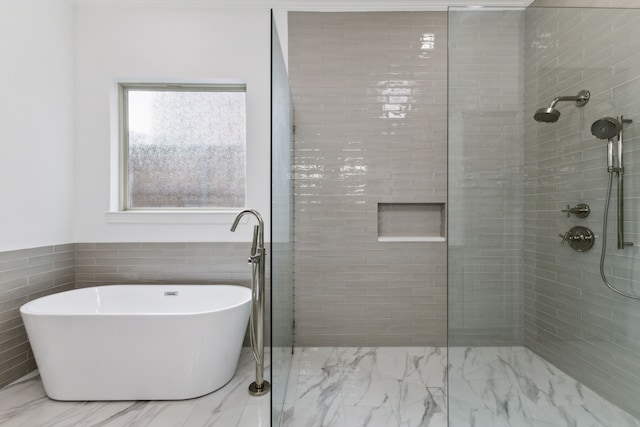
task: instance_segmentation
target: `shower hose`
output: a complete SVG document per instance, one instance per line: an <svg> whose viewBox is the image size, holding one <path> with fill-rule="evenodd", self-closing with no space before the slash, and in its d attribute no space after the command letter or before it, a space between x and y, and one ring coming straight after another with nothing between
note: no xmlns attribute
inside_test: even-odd
<svg viewBox="0 0 640 427"><path fill-rule="evenodd" d="M604 264L606 251L607 233L608 216L611 194L612 187L613 183L613 177L614 171L610 171L609 174L608 188L607 192L604 212L603 227L603 239L601 256L600 261L600 271L601 277L605 285L613 291L625 297L637 300L640 300L640 296L636 296L619 290L614 287L608 280L604 272Z"/></svg>

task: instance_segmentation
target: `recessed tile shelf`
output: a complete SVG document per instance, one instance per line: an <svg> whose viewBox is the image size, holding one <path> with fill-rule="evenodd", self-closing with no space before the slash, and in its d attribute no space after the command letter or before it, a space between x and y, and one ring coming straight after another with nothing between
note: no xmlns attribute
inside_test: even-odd
<svg viewBox="0 0 640 427"><path fill-rule="evenodd" d="M446 242L446 237L428 236L378 236L378 242Z"/></svg>
<svg viewBox="0 0 640 427"><path fill-rule="evenodd" d="M446 215L444 202L436 202L434 203L378 203L378 242L446 242L445 223Z"/></svg>

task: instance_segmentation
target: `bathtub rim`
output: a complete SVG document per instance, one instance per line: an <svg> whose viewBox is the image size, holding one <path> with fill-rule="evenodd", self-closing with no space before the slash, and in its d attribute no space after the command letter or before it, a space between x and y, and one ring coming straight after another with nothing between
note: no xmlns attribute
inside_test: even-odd
<svg viewBox="0 0 640 427"><path fill-rule="evenodd" d="M72 289L43 296L27 302L22 305L19 311L21 315L34 316L77 317L122 317L126 316L135 317L159 317L190 316L203 315L222 312L243 306L252 302L252 293L249 287L237 284L191 284L185 283L181 284L159 283L139 284L141 283L115 283L95 286ZM248 298L240 302L212 310L205 310L174 312L163 312L159 311L153 312L61 312L39 312L29 311L28 306L37 301L78 291L117 287L129 287L127 286L154 287L175 287L190 286L215 287L220 286L246 289Z"/></svg>

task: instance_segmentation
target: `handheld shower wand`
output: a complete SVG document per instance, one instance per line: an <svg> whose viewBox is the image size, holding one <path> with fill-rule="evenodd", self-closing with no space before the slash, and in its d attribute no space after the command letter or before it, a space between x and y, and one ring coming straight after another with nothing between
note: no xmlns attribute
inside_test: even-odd
<svg viewBox="0 0 640 427"><path fill-rule="evenodd" d="M625 120L623 116L618 117L620 118L605 117L594 122L591 127L591 133L599 139L607 140L607 171L611 174L615 173L617 176L617 211L618 233L618 249L623 249L627 246L633 246L632 242L624 242L624 218L623 207L624 209L623 184L624 169L623 162L623 124L633 122L630 120ZM617 138L617 144L615 152L613 146L613 138Z"/></svg>
<svg viewBox="0 0 640 427"><path fill-rule="evenodd" d="M613 138L618 137L618 141L620 141L619 137L622 129L622 126L619 120L611 117L605 117L594 122L591 127L591 133L597 138L603 140L607 140L607 172L618 172L621 165L621 148L619 147L619 153L617 163L618 164L614 165L614 159Z"/></svg>
<svg viewBox="0 0 640 427"><path fill-rule="evenodd" d="M604 264L606 253L608 215L614 174L617 174L617 215L618 231L617 235L618 247L621 250L628 246L633 246L633 242L624 242L623 183L624 170L623 161L623 125L633 122L621 116L618 118L605 117L594 122L591 128L591 133L599 139L607 140L607 170L609 174L609 179L604 211L603 224L603 239L600 263L600 274L605 285L615 292L623 296L640 301L640 296L633 295L618 289L609 282L604 272ZM617 138L617 149L615 153L613 147L613 138Z"/></svg>

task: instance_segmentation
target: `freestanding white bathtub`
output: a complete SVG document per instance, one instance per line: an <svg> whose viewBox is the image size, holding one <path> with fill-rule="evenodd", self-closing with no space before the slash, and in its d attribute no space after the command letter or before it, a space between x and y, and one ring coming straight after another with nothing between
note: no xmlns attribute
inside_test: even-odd
<svg viewBox="0 0 640 427"><path fill-rule="evenodd" d="M174 400L191 398L207 394L225 385L234 376L250 314L251 290L240 286L220 285L114 285L73 290L43 297L23 305L20 309L47 396L57 400Z"/></svg>

